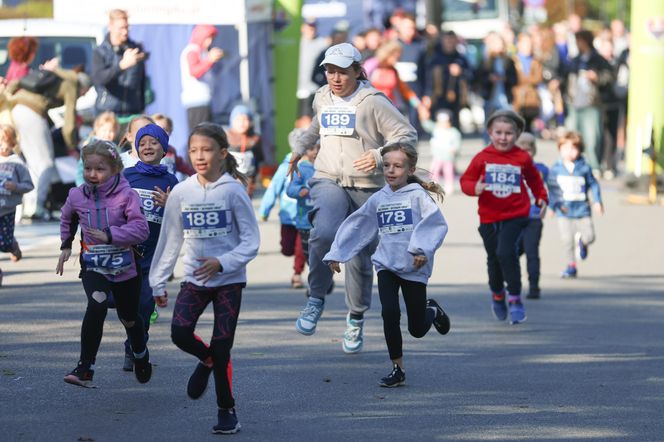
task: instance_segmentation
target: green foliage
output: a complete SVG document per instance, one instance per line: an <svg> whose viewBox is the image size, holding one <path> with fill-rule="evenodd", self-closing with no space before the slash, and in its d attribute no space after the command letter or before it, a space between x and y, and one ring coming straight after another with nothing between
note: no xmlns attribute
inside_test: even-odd
<svg viewBox="0 0 664 442"><path fill-rule="evenodd" d="M16 7L8 7L0 8L0 19L31 18L53 18L53 0L29 0L23 3L22 3Z"/></svg>

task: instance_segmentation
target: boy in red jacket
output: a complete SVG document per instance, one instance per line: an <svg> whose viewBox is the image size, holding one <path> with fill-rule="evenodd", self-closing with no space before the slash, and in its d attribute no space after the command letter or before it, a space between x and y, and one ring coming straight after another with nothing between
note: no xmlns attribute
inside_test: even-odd
<svg viewBox="0 0 664 442"><path fill-rule="evenodd" d="M514 143L525 127L524 119L512 111L504 110L493 113L487 121L487 130L492 143L476 155L460 179L461 188L463 192L471 196L478 196L478 211L481 223L479 229L487 254L487 263L490 288L492 292L492 302L493 312L498 321L507 319L506 286L511 325L526 321L525 309L521 301L521 281L520 266L517 253L517 242L527 223L531 204L526 187L526 182L536 199L536 203L541 209L541 217L545 213L548 197L541 177L528 153L518 148Z"/></svg>

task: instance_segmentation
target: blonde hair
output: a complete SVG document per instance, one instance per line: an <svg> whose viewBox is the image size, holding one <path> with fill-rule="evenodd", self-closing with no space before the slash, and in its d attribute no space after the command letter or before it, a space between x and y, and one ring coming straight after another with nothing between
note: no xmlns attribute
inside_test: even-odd
<svg viewBox="0 0 664 442"><path fill-rule="evenodd" d="M13 152L18 155L20 151L18 143L17 136L15 129L11 125L5 124L0 124L0 132L4 135L7 140L8 144L12 147Z"/></svg>
<svg viewBox="0 0 664 442"><path fill-rule="evenodd" d="M522 149L526 151L531 153L533 157L537 154L536 138L532 133L528 132L523 132L516 141L516 145Z"/></svg>
<svg viewBox="0 0 664 442"><path fill-rule="evenodd" d="M108 141L96 140L93 141L82 149L82 159L84 163L91 155L97 155L103 158L117 174L121 173L123 169L123 164L115 144Z"/></svg>
<svg viewBox="0 0 664 442"><path fill-rule="evenodd" d="M173 120L165 114L160 113L156 113L151 116L155 123L164 129L167 133L169 137L173 130Z"/></svg>
<svg viewBox="0 0 664 442"><path fill-rule="evenodd" d="M570 142L580 153L584 152L585 147L582 136L577 132L573 131L569 131L562 136L558 138L558 150L564 143Z"/></svg>
<svg viewBox="0 0 664 442"><path fill-rule="evenodd" d="M128 135L133 134L132 128L135 122L141 120L145 120L153 124L155 123L153 119L149 116L145 114L141 114L134 117L130 120L126 127L126 130L118 145L122 147L129 141ZM132 144L131 148L133 149L133 139L131 144Z"/></svg>
<svg viewBox="0 0 664 442"><path fill-rule="evenodd" d="M402 45L398 41L392 40L381 45L376 51L375 56L379 63L384 63L390 56L396 52L402 52Z"/></svg>
<svg viewBox="0 0 664 442"><path fill-rule="evenodd" d="M93 133L96 133L103 125L111 123L114 127L116 134L119 130L119 125L118 121L114 112L110 111L105 111L98 115L95 119L93 125Z"/></svg>
<svg viewBox="0 0 664 442"><path fill-rule="evenodd" d="M381 151L381 156L383 156L390 152L400 151L404 153L408 161L410 168L416 168L418 160L418 154L416 150L407 146L398 144L394 144L383 147ZM442 187L437 183L433 181L425 181L413 174L408 176L408 184L415 183L420 185L428 192L436 195L437 199L442 203L444 200L445 193Z"/></svg>
<svg viewBox="0 0 664 442"><path fill-rule="evenodd" d="M120 19L128 20L128 12L125 10L116 8L109 11L109 21L112 21Z"/></svg>

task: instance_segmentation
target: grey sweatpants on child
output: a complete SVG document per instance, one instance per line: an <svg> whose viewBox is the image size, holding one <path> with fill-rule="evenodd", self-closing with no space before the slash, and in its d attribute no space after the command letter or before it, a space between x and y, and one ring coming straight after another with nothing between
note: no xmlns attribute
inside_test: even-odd
<svg viewBox="0 0 664 442"><path fill-rule="evenodd" d="M595 240L594 226L591 217L576 218L558 217L558 223L565 256L567 260L567 263L575 263L576 261L575 250L576 244L574 240L576 233L580 233L582 242L586 245L592 244Z"/></svg>
<svg viewBox="0 0 664 442"><path fill-rule="evenodd" d="M368 198L380 188L373 188L367 189L342 187L330 179L313 178L309 181L311 198L314 207L309 215L312 219L313 227L310 232L309 243L309 273L308 277L310 296L319 299L323 299L333 284L333 271L321 260L330 249L338 228L347 217L365 203ZM370 308L373 282L373 273L371 257L377 247L377 240L364 249L355 257L345 265L345 277L346 303L350 313L361 315Z"/></svg>

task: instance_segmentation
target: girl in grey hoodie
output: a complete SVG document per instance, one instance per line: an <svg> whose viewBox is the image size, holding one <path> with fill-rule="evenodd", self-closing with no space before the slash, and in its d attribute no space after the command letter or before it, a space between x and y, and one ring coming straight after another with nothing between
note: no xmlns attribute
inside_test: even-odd
<svg viewBox="0 0 664 442"><path fill-rule="evenodd" d="M378 238L379 242L372 259L378 278L378 286L382 309L384 332L393 369L391 373L378 383L383 387L397 387L405 383L400 324L399 287L403 294L408 316L408 328L411 335L417 338L423 337L433 324L441 334L446 334L450 327L449 318L435 300L426 298L426 284L432 272L434 253L441 246L448 229L445 219L429 192L436 193L442 202L444 192L437 183L424 183L414 175L417 158L416 150L400 145L390 145L382 149L383 170L387 184L369 198L365 204L347 218L339 228L330 250L323 259L333 271L340 272L339 262L347 262L368 244Z"/></svg>
<svg viewBox="0 0 664 442"><path fill-rule="evenodd" d="M248 179L238 171L238 163L228 150L229 144L224 130L217 124L205 123L196 126L189 137L188 148L191 162L197 173L173 188L165 206L161 231L153 259L149 282L158 306L162 307L167 304L166 284L179 256L180 250L184 245L184 279L174 307L171 334L173 342L182 350L195 356L199 361L188 382L187 393L191 399L199 399L206 389L210 374L214 373L218 411L218 423L213 429L214 433L229 434L236 432L241 428L234 410L235 402L231 389L230 355L240 308L242 291L246 284L246 265L257 256L259 245L259 231L253 208L245 187ZM214 309L214 324L212 338L209 346L193 333L198 319L211 302Z"/></svg>

